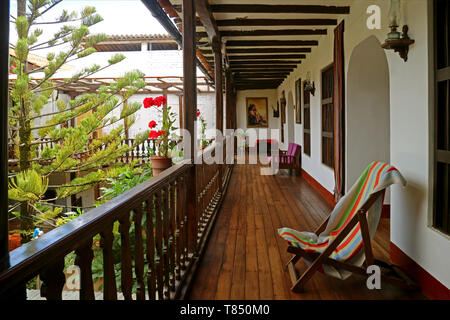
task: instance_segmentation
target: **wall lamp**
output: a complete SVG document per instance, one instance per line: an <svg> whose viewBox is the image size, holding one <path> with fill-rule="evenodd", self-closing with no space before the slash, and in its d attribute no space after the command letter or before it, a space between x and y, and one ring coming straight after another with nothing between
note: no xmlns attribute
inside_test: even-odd
<svg viewBox="0 0 450 320"><path fill-rule="evenodd" d="M311 81L311 73L308 71L306 75L306 77L304 85L304 90L306 93L310 93L313 97L315 93L315 85L313 81Z"/></svg>
<svg viewBox="0 0 450 320"><path fill-rule="evenodd" d="M389 50L393 50L399 53L400 57L406 62L408 58L409 46L415 42L415 41L409 38L408 33L409 29L407 25L402 26L402 33L398 32L397 29L400 25L401 11L401 0L391 0L390 8L389 13L389 28L392 30L388 33L386 41L381 45L383 49Z"/></svg>

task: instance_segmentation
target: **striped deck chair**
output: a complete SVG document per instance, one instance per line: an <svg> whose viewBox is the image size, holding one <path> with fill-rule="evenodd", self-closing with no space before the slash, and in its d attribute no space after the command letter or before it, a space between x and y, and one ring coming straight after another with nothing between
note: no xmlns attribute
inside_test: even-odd
<svg viewBox="0 0 450 320"><path fill-rule="evenodd" d="M337 204L329 216L315 232L301 232L288 228L282 228L278 230L280 236L289 242L288 252L295 254L287 265L293 285L292 290L296 292L301 292L305 284L316 271L344 280L352 274L367 276L366 267L376 264L384 268L388 268L396 273L397 277L389 277L382 275L381 279L405 288L415 288L415 284L409 279L397 268L381 261L374 259L372 251L371 242L375 234L380 218L386 188L393 184L406 185L406 181L396 168L385 163L379 162L373 162L365 170L358 180L349 191ZM303 257L309 266L304 274L299 277L294 265Z"/></svg>

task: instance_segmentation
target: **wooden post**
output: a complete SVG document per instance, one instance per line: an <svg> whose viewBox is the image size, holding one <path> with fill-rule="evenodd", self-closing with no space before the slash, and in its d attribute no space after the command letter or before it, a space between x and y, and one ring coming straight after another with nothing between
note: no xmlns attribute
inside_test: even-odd
<svg viewBox="0 0 450 320"><path fill-rule="evenodd" d="M213 41L212 45L214 53L215 79L216 105L216 129L223 134L223 96L222 61L222 57L221 46L219 41L216 37ZM222 183L223 169L223 165L219 165L219 190L222 191ZM216 138L216 144L221 148L223 144L223 140L218 136Z"/></svg>
<svg viewBox="0 0 450 320"><path fill-rule="evenodd" d="M185 153L185 158L190 159L194 164L194 160L197 150L194 149L196 136L195 135L194 124L196 117L197 102L196 65L196 43L195 34L196 30L195 11L195 4L194 0L182 0L183 28L183 76L184 74L183 85L184 125L186 130L190 133L191 137L189 142L190 146L191 154L189 155ZM190 190L194 190L196 194L187 196L188 236L188 247L191 251L195 251L197 239L197 226L198 222L197 211L197 194L199 191L196 182L196 166L193 166L193 169L187 177L187 186Z"/></svg>
<svg viewBox="0 0 450 320"><path fill-rule="evenodd" d="M179 127L180 129L184 129L183 114L184 116L183 105L183 95L179 95Z"/></svg>
<svg viewBox="0 0 450 320"><path fill-rule="evenodd" d="M9 27L10 1L1 1L0 8L0 19L1 23L0 34L0 102L1 109L0 114L1 129L0 172L0 201L1 205L0 210L0 271L9 267L9 255L8 232L8 128L8 86L9 64Z"/></svg>
<svg viewBox="0 0 450 320"><path fill-rule="evenodd" d="M234 96L232 81L231 72L227 69L226 76L226 107L226 129L235 129L233 125L234 110L233 105L234 99L233 94Z"/></svg>

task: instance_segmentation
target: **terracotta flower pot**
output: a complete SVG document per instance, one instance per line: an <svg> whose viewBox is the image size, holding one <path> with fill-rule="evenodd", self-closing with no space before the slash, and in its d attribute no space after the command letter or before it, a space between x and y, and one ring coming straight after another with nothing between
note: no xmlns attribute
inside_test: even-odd
<svg viewBox="0 0 450 320"><path fill-rule="evenodd" d="M171 157L151 156L150 155L150 159L152 166L153 176L156 176L166 169L172 166L172 159Z"/></svg>
<svg viewBox="0 0 450 320"><path fill-rule="evenodd" d="M11 251L21 246L21 235L18 233L14 233L16 234L10 234L9 237L9 251Z"/></svg>

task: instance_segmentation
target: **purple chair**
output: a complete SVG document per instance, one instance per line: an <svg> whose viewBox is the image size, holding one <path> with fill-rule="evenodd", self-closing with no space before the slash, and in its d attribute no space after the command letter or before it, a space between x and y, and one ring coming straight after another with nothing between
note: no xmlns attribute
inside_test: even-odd
<svg viewBox="0 0 450 320"><path fill-rule="evenodd" d="M288 150L284 151L280 150L279 155L271 157L269 161L277 161L279 165L279 169L289 169L291 174L292 170L298 175L302 174L300 171L301 169L301 146L297 144L293 143L289 143Z"/></svg>

